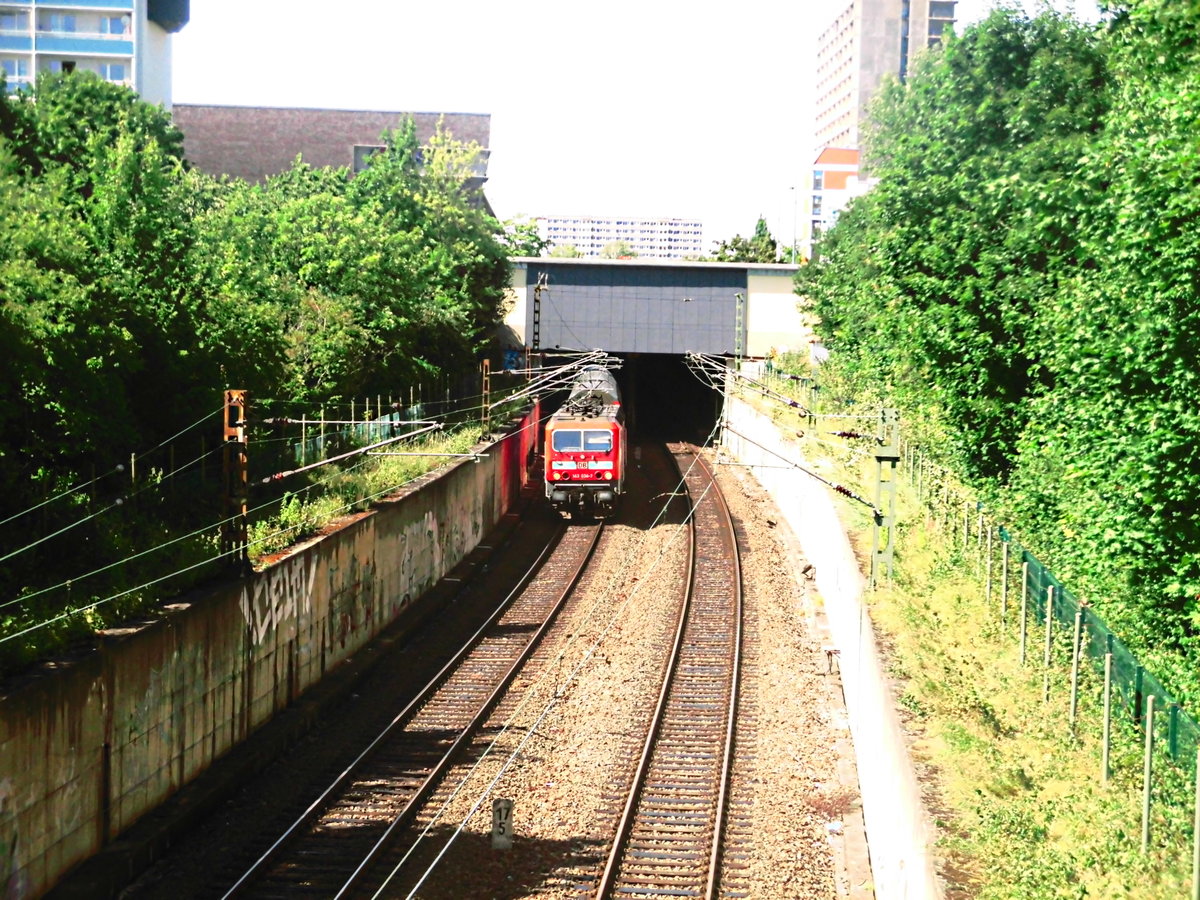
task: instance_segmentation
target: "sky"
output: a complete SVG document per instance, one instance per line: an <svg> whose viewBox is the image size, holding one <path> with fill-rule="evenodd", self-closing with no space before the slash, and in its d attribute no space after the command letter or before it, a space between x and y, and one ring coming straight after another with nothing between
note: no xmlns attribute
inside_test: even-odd
<svg viewBox="0 0 1200 900"><path fill-rule="evenodd" d="M544 215L584 215L698 219L704 223L706 249L737 234L751 235L761 214L782 244L791 244L804 168L813 160L813 93L816 37L847 0L742 0L718 5L670 0L646 0L618 5L580 0L454 0L439 4L381 0L191 0L191 20L173 42L173 98L176 103L476 113L491 115L488 199L500 219ZM959 0L959 29L985 15L995 0ZM1081 15L1094 14L1093 0L1079 0Z"/></svg>

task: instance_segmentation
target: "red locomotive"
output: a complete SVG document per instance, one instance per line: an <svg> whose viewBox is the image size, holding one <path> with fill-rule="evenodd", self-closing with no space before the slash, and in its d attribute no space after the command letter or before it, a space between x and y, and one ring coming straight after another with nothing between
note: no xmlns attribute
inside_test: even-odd
<svg viewBox="0 0 1200 900"><path fill-rule="evenodd" d="M620 396L614 377L608 370L599 366L583 366L573 381L568 398L559 410L548 419L545 432L545 494L556 510L584 517L611 515L624 488L626 445L627 436Z"/></svg>

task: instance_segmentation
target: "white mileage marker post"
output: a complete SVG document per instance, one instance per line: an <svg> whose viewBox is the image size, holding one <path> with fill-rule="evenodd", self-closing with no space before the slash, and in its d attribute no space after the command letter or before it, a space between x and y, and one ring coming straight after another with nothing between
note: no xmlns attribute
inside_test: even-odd
<svg viewBox="0 0 1200 900"><path fill-rule="evenodd" d="M512 813L513 801L509 799L498 798L493 801L492 814L492 848L496 850L507 850L512 849Z"/></svg>

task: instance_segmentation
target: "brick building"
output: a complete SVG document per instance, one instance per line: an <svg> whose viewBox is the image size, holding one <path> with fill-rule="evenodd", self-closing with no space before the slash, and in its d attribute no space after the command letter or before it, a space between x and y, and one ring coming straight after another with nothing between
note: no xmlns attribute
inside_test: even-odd
<svg viewBox="0 0 1200 900"><path fill-rule="evenodd" d="M356 172L364 166L369 155L382 147L381 134L399 126L406 116L413 118L419 142L426 143L435 133L440 120L456 140L478 143L483 149L477 174L479 187L485 182L490 134L490 114L426 113L321 109L220 106L175 104L172 111L174 122L184 136L186 158L198 169L216 175L228 175L255 182L290 168L297 155L314 167L347 167Z"/></svg>

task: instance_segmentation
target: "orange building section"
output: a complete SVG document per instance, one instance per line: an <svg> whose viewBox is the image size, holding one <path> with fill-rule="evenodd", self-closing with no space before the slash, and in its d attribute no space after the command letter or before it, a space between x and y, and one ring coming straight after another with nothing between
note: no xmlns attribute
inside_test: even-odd
<svg viewBox="0 0 1200 900"><path fill-rule="evenodd" d="M821 151L814 164L814 168L819 168L823 165L858 165L860 156L860 150L852 148L827 147Z"/></svg>
<svg viewBox="0 0 1200 900"><path fill-rule="evenodd" d="M814 164L814 170L824 170L823 177L823 190L846 190L850 177L857 177L860 154L858 149L849 148L827 147L821 151ZM839 168L852 166L853 170ZM831 167L840 167L835 170Z"/></svg>

